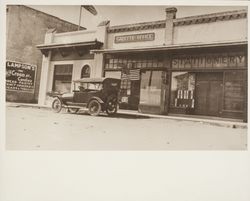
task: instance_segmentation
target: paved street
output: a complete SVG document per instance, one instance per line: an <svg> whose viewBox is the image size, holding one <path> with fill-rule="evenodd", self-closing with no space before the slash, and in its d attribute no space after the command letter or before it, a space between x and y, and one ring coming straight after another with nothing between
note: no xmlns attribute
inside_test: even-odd
<svg viewBox="0 0 250 201"><path fill-rule="evenodd" d="M245 150L247 146L247 129L212 125L200 122L186 121L143 117L121 114L114 117L102 116L94 117L84 113L76 114L71 114L64 111L60 113L54 113L50 110L34 108L10 107L6 107L6 148L9 150Z"/></svg>

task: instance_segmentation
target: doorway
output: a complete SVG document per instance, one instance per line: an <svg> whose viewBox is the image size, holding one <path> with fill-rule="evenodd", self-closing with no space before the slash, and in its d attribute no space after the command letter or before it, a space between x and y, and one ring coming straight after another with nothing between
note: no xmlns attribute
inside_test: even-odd
<svg viewBox="0 0 250 201"><path fill-rule="evenodd" d="M223 73L219 72L220 73L215 72L217 73L197 73L196 76L196 82L195 91L196 89L195 98L195 114L200 115L216 116L220 116L222 107L221 108L222 103L223 79Z"/></svg>

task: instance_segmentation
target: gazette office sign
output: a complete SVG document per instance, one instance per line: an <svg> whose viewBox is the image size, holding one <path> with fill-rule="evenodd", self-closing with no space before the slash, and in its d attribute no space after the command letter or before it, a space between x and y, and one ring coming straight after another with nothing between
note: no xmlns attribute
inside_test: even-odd
<svg viewBox="0 0 250 201"><path fill-rule="evenodd" d="M216 68L235 67L247 67L246 60L246 56L244 52L239 52L241 53L235 53L214 54L198 55L177 55L173 57L172 62L172 68Z"/></svg>
<svg viewBox="0 0 250 201"><path fill-rule="evenodd" d="M116 36L115 39L115 43L121 43L136 42L151 41L155 40L155 33L146 33L144 34L138 34L128 35Z"/></svg>
<svg viewBox="0 0 250 201"><path fill-rule="evenodd" d="M34 93L35 83L35 78L37 66L29 64L27 64L11 61L7 61L6 64L6 90L11 91L18 91Z"/></svg>

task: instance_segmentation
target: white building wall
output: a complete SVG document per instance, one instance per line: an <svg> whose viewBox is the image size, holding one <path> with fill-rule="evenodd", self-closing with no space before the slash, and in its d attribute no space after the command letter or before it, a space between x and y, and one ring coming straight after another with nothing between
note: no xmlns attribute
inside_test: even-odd
<svg viewBox="0 0 250 201"><path fill-rule="evenodd" d="M226 41L224 42L233 41L243 41L247 40L247 22L246 18L242 19L233 20L225 21L221 21L208 23L196 24L189 25L175 26L174 29L174 35L173 44L197 43L204 43L221 42Z"/></svg>
<svg viewBox="0 0 250 201"><path fill-rule="evenodd" d="M63 43L75 43L80 42L95 41L93 40L97 39L96 31L95 30L91 31L93 30L89 31L78 31L72 32L58 33L54 34L52 43L58 44ZM102 42L104 41L99 41Z"/></svg>

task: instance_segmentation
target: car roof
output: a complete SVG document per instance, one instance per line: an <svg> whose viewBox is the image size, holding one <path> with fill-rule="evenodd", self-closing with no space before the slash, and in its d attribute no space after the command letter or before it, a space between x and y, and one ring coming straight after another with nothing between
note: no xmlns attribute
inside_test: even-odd
<svg viewBox="0 0 250 201"><path fill-rule="evenodd" d="M103 78L83 78L75 80L74 81L74 82L89 83L100 83L104 81L105 80L116 80L117 81L121 79L113 78L105 78L101 77Z"/></svg>

